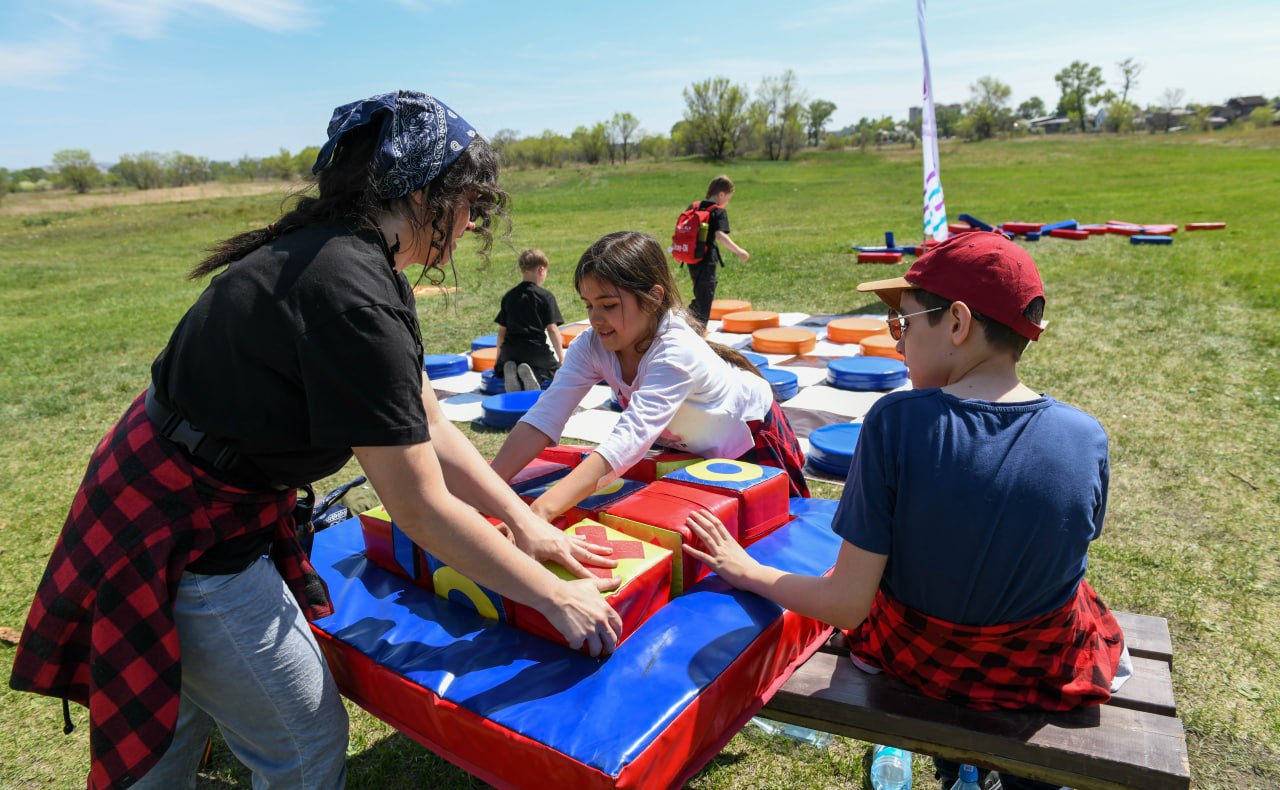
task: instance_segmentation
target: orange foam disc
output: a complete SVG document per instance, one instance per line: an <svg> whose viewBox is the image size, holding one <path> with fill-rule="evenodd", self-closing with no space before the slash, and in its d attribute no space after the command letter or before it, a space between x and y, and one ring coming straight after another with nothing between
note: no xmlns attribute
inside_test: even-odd
<svg viewBox="0 0 1280 790"><path fill-rule="evenodd" d="M580 324L573 324L561 327L560 331L561 333L563 345L566 347L580 334L584 331L590 328L589 324L582 323Z"/></svg>
<svg viewBox="0 0 1280 790"><path fill-rule="evenodd" d="M725 314L722 318L722 324L721 331L728 333L751 333L758 329L773 327L779 327L779 316L776 312L768 311L752 311L748 310Z"/></svg>
<svg viewBox="0 0 1280 790"><path fill-rule="evenodd" d="M752 334L752 346L755 351L761 353L784 354L791 354L795 355L807 353L815 349L816 343L816 335L812 330L792 327L774 327L755 330Z"/></svg>
<svg viewBox="0 0 1280 790"><path fill-rule="evenodd" d="M724 299L719 299L712 302L709 319L719 320L729 313L751 310L752 304L748 301Z"/></svg>
<svg viewBox="0 0 1280 790"><path fill-rule="evenodd" d="M830 341L841 343L857 343L870 336L888 333L888 326L885 320L879 319L856 317L834 319L827 324L827 336Z"/></svg>
<svg viewBox="0 0 1280 790"><path fill-rule="evenodd" d="M499 350L495 347L489 347L471 351L471 359L472 369L476 371L482 371L494 369Z"/></svg>
<svg viewBox="0 0 1280 790"><path fill-rule="evenodd" d="M862 354L869 356L886 357L901 360L905 359L896 349L897 342L888 333L881 335L873 335L860 341L860 347Z"/></svg>

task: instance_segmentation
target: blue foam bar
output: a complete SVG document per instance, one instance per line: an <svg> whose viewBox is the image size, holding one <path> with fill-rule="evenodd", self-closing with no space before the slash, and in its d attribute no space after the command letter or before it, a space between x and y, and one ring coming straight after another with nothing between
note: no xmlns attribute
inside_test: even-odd
<svg viewBox="0 0 1280 790"><path fill-rule="evenodd" d="M1057 229L1078 229L1079 224L1076 220L1072 219L1042 225L1040 232L1042 235L1046 235L1051 231Z"/></svg>
<svg viewBox="0 0 1280 790"><path fill-rule="evenodd" d="M1170 236L1160 235L1144 235L1141 234L1128 237L1131 244L1160 245L1171 245L1174 239Z"/></svg>
<svg viewBox="0 0 1280 790"><path fill-rule="evenodd" d="M976 218L969 214L960 214L959 219L965 222L972 227L987 231L993 231L994 227L991 225Z"/></svg>
<svg viewBox="0 0 1280 790"><path fill-rule="evenodd" d="M885 244L886 248L891 248L891 249L896 247L895 242L894 232L890 231L885 231Z"/></svg>
<svg viewBox="0 0 1280 790"><path fill-rule="evenodd" d="M1028 231L1024 236L1024 240L1031 242L1036 242L1040 240L1041 234L1040 232Z"/></svg>

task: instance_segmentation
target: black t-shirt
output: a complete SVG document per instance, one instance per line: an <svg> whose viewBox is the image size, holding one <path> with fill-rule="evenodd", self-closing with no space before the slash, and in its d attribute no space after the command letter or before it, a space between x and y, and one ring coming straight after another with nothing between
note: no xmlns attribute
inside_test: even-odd
<svg viewBox="0 0 1280 790"><path fill-rule="evenodd" d="M157 397L204 432L228 441L243 457L232 482L300 486L337 472L350 458L352 446L408 445L429 439L422 399L422 344L411 286L395 267L379 233L335 223L299 229L262 246L217 275L178 324L170 340L151 368Z"/></svg>
<svg viewBox="0 0 1280 790"><path fill-rule="evenodd" d="M715 202L710 200L701 200L698 207L701 211L711 207L708 224L707 253L702 262L710 262L722 264L723 260L717 242L716 232L720 231L730 235L729 219L725 208L717 207Z"/></svg>
<svg viewBox="0 0 1280 790"><path fill-rule="evenodd" d="M501 352L504 361L508 359L518 362L526 362L535 367L554 368L559 362L548 344L546 327L551 324L561 325L564 321L554 294L530 281L522 281L504 295L495 322L506 329Z"/></svg>

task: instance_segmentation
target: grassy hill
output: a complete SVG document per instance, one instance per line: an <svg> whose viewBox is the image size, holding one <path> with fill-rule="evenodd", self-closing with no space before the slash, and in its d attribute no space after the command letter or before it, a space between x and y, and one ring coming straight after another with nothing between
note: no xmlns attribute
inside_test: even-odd
<svg viewBox="0 0 1280 790"><path fill-rule="evenodd" d="M1225 232L1178 233L1172 247L1135 247L1119 236L1028 244L1045 278L1050 328L1023 358L1027 384L1097 415L1110 434L1113 472L1106 532L1092 549L1089 577L1111 607L1169 618L1175 644L1174 685L1188 733L1195 784L1203 788L1280 785L1280 463L1280 282L1272 237L1280 178L1280 133L1272 129L1194 137L1063 138L945 145L941 155L948 210L988 220L1171 222L1227 220ZM0 211L0 627L19 629L89 452L147 379L149 364L201 287L183 278L211 242L276 218L280 193L141 205L57 203L57 211ZM879 151L814 152L791 162L746 162L723 166L684 162L510 173L504 179L515 200L513 233L484 265L464 241L456 257L457 297L419 300L427 352L463 351L473 337L491 332L499 295L515 281L515 253L526 246L541 246L553 261L549 281L569 321L585 317L571 290L572 269L584 247L604 232L627 228L648 231L666 243L680 206L700 196L711 176L726 171L739 186L730 210L734 238L753 254L749 263L728 263L718 294L778 311L839 312L880 308L852 289L857 282L900 274L906 266L856 265L849 242L876 244L892 229L903 242L918 234L921 178L918 148ZM747 729L691 785L697 788L846 786L862 784L866 744L841 739L820 752ZM63 738L58 701L0 690L0 786L81 787L87 768L87 725ZM353 706L349 780L352 787L480 785ZM220 744L208 786L249 786L248 776ZM482 432L473 439L491 456L502 435ZM0 670L7 676L14 648L0 643ZM354 476L353 465L328 484Z"/></svg>

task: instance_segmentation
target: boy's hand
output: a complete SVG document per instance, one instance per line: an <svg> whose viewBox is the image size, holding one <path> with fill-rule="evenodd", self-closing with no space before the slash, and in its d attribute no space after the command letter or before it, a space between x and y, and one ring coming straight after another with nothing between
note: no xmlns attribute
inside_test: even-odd
<svg viewBox="0 0 1280 790"><path fill-rule="evenodd" d="M742 587L759 564L751 558L718 518L708 510L694 511L688 518L686 522L705 549L700 551L687 544L682 547L685 553L701 561L733 587Z"/></svg>
<svg viewBox="0 0 1280 790"><path fill-rule="evenodd" d="M562 584L556 596L539 610L565 638L570 648L577 649L585 646L591 656L603 656L612 653L622 632L622 621L620 615L606 602L600 593L615 589L620 581L616 579L581 579Z"/></svg>
<svg viewBox="0 0 1280 790"><path fill-rule="evenodd" d="M744 249L739 249L737 254L741 261L746 262L750 257L750 253Z"/></svg>

